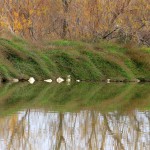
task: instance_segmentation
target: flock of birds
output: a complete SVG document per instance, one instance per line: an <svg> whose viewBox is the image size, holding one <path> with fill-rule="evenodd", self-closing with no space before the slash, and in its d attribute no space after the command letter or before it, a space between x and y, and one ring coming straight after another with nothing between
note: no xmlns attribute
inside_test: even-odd
<svg viewBox="0 0 150 150"><path fill-rule="evenodd" d="M30 77L28 81L30 84L34 84L36 80L35 79L34 77ZM61 83L65 81L65 79L64 79L61 77L57 78L56 81L57 83ZM72 82L71 81L71 77L69 74L66 79L67 84L68 83ZM54 81L51 79L47 79L45 80L44 81L44 82L51 83ZM19 82L19 79L13 79L12 81L15 83ZM76 82L82 82L80 80L76 80Z"/></svg>
<svg viewBox="0 0 150 150"><path fill-rule="evenodd" d="M30 77L28 81L30 84L34 84L35 82L36 81L34 77ZM65 79L61 77L57 78L56 81L57 83L61 83L65 81ZM66 79L66 82L69 83L71 82L71 77L69 74ZM54 81L51 79L47 79L45 80L44 81L44 82L51 83ZM11 81L15 83L19 82L19 79L14 79ZM111 79L107 79L106 81L107 83L111 83ZM141 82L139 81L141 80L137 79L133 82ZM80 82L82 81L78 79L77 81L76 79L76 82Z"/></svg>

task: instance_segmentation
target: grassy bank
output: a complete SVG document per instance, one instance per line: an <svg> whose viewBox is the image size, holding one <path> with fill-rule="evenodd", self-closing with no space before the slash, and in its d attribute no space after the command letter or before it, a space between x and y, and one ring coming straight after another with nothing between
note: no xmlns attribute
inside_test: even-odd
<svg viewBox="0 0 150 150"><path fill-rule="evenodd" d="M16 38L12 38L11 40L0 38L0 78L3 79L13 79L11 78L27 79L31 76L35 77L37 80L41 80L45 79L50 78L54 79L60 76L65 78L69 73L74 79L98 81L109 78L112 79L124 80L125 79L131 80L136 78L143 79L150 79L150 48L135 48L107 42L103 41L96 43L88 43L72 41L58 41L48 42L44 44L31 44L21 39Z"/></svg>

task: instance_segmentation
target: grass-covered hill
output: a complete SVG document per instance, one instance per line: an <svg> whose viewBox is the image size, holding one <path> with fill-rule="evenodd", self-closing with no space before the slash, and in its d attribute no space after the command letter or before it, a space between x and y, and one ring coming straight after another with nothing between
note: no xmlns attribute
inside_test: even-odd
<svg viewBox="0 0 150 150"><path fill-rule="evenodd" d="M29 43L21 39L15 37L10 40L0 38L0 78L9 80L13 78L26 79L32 76L39 80L50 78L55 79L60 76L65 78L67 75L71 75L75 79L95 81L99 81L107 78L121 80L125 79L130 80L137 78L142 79L150 79L150 48L135 48L127 46L123 46L118 44L103 41L96 43L89 43L73 41L65 41L61 40L57 41L34 44Z"/></svg>

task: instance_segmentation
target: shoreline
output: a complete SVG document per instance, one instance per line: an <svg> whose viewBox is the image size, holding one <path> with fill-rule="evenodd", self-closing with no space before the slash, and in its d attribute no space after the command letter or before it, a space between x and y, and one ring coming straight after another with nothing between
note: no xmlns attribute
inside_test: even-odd
<svg viewBox="0 0 150 150"><path fill-rule="evenodd" d="M142 80L137 79L133 79L129 80L125 79L124 80L120 80L114 79L116 80L112 79L101 79L99 80L95 80L97 81L91 80L82 80L79 82L85 82L89 83L87 82L96 83L149 83L150 81L150 79L140 79ZM13 82L13 79L0 78L0 83L4 84L5 83L19 83L28 82L28 79L18 79L18 82ZM46 82L43 80L34 80L37 82ZM74 83L78 81L76 80L71 80L73 81L69 83ZM52 81L52 82L56 82L56 79ZM67 82L65 79L63 82ZM109 82L107 81L110 80Z"/></svg>

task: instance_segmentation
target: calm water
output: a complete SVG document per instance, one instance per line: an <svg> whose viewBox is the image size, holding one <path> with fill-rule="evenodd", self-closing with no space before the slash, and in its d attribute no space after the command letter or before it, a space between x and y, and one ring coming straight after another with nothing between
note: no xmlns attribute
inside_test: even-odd
<svg viewBox="0 0 150 150"><path fill-rule="evenodd" d="M62 84L58 85L54 84L40 84L30 85L26 83L22 84L15 84L13 85L9 84L0 86L0 150L149 150L150 148L150 84L101 84L83 83L70 85Z"/></svg>

